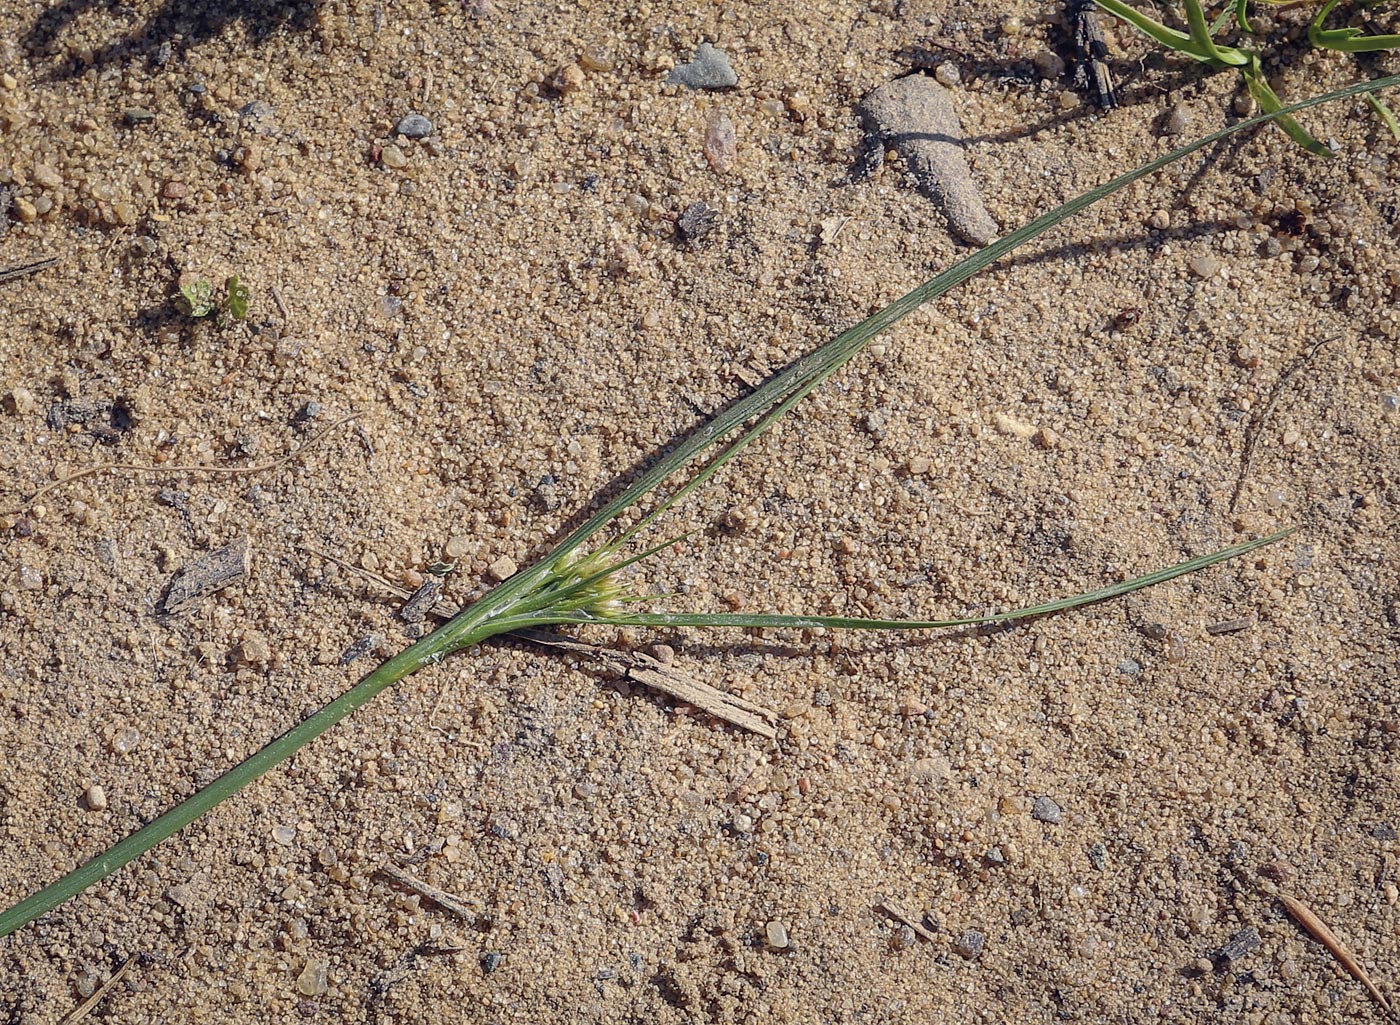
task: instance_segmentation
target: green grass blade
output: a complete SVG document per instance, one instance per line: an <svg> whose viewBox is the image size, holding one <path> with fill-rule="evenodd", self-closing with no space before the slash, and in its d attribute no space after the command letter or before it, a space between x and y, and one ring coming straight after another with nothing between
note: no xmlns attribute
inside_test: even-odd
<svg viewBox="0 0 1400 1025"><path fill-rule="evenodd" d="M1292 527L1268 536L1239 544L1125 581L1025 608L994 614L938 620L895 620L845 617L766 614L724 613L709 614L624 612L606 617L607 625L669 627L822 628L907 631L983 625L1038 617L1105 601L1177 578L1244 555L1288 537L1298 528ZM598 622L595 618L580 617L572 622Z"/></svg>
<svg viewBox="0 0 1400 1025"><path fill-rule="evenodd" d="M1133 8L1120 0L1095 0L1098 6L1135 27L1165 47L1182 53L1202 63L1213 63L1211 56L1200 48L1192 36L1170 28Z"/></svg>
<svg viewBox="0 0 1400 1025"><path fill-rule="evenodd" d="M1248 63L1249 57L1243 52L1235 48L1218 46L1213 39L1211 27L1207 22L1203 8L1199 0L1185 0L1188 24L1192 39L1198 51L1206 55L1207 62L1215 66L1224 67L1239 67Z"/></svg>
<svg viewBox="0 0 1400 1025"><path fill-rule="evenodd" d="M1269 84L1258 55L1252 55L1249 64L1240 70L1248 90L1265 114L1276 114L1276 124L1297 144L1312 154L1329 158L1336 156L1331 149L1311 135L1297 120L1283 112L1283 104Z"/></svg>
<svg viewBox="0 0 1400 1025"><path fill-rule="evenodd" d="M1395 115L1386 104L1381 101L1375 94L1367 92L1363 97L1372 110L1389 130L1396 140L1400 142L1400 124Z"/></svg>

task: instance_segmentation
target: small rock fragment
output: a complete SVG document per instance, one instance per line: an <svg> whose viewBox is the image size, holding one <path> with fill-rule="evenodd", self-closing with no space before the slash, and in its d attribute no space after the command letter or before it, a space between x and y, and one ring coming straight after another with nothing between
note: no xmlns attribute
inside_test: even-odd
<svg viewBox="0 0 1400 1025"><path fill-rule="evenodd" d="M87 807L93 811L102 811L108 807L108 803L104 788L100 785L94 784L86 789L84 797Z"/></svg>
<svg viewBox="0 0 1400 1025"><path fill-rule="evenodd" d="M983 202L963 152L961 126L949 92L930 77L917 74L891 82L872 91L861 102L859 109L867 131L901 153L920 189L941 206L954 233L967 242L981 246L995 240L999 230Z"/></svg>
<svg viewBox="0 0 1400 1025"><path fill-rule="evenodd" d="M1062 809L1054 800L1047 796L1040 796L1035 799L1032 808L1032 818L1050 824L1059 824L1062 816Z"/></svg>
<svg viewBox="0 0 1400 1025"><path fill-rule="evenodd" d="M1175 104L1168 114L1164 126L1165 133L1172 136L1184 134L1189 129L1189 115L1188 110L1184 104Z"/></svg>
<svg viewBox="0 0 1400 1025"><path fill-rule="evenodd" d="M1064 76L1066 69L1065 61L1051 49L1038 52L1032 62L1040 78L1045 81L1058 81Z"/></svg>
<svg viewBox="0 0 1400 1025"><path fill-rule="evenodd" d="M996 413L994 419L995 427L1000 433L1018 438L1022 440L1030 440L1037 432L1037 428L1033 425L1023 422L1003 413Z"/></svg>
<svg viewBox="0 0 1400 1025"><path fill-rule="evenodd" d="M557 69L548 79L545 85L562 95L566 96L580 90L585 83L585 76L583 68L577 63L572 62Z"/></svg>
<svg viewBox="0 0 1400 1025"><path fill-rule="evenodd" d="M708 234L713 228L717 219L717 212L704 201L699 201L688 206L677 220L677 231L683 242L695 243Z"/></svg>
<svg viewBox="0 0 1400 1025"><path fill-rule="evenodd" d="M401 149L392 142L381 147L379 160L382 165L391 169L401 169L408 165L407 158Z"/></svg>
<svg viewBox="0 0 1400 1025"><path fill-rule="evenodd" d="M12 202L12 209L15 216L21 223L31 223L37 218L38 214L37 210L33 203L22 197L15 197Z"/></svg>
<svg viewBox="0 0 1400 1025"><path fill-rule="evenodd" d="M969 960L978 960L984 952L986 940L984 934L977 930L969 929L962 933L954 943L953 948L956 953Z"/></svg>
<svg viewBox="0 0 1400 1025"><path fill-rule="evenodd" d="M328 990L327 965L322 961L313 958L308 960L297 980L297 991L304 996L311 997L324 996Z"/></svg>
<svg viewBox="0 0 1400 1025"><path fill-rule="evenodd" d="M676 66L667 77L667 84L680 85L695 89L721 89L737 86L738 78L730 63L728 54L707 42L699 46L691 62Z"/></svg>
<svg viewBox="0 0 1400 1025"><path fill-rule="evenodd" d="M487 571L489 576L496 582L502 582L515 574L519 568L513 559L508 556L502 556L490 564Z"/></svg>
<svg viewBox="0 0 1400 1025"><path fill-rule="evenodd" d="M950 62L944 62L935 69L934 76L938 83L949 89L955 88L961 84L961 76L960 69L957 64Z"/></svg>
<svg viewBox="0 0 1400 1025"><path fill-rule="evenodd" d="M734 167L737 161L737 138L734 123L724 112L720 111L713 116L707 125L703 148L704 156L714 172L720 175L729 173Z"/></svg>
<svg viewBox="0 0 1400 1025"><path fill-rule="evenodd" d="M790 941L788 933L784 924L775 920L767 923L765 927L765 937L769 947L775 950L787 949Z"/></svg>
<svg viewBox="0 0 1400 1025"><path fill-rule="evenodd" d="M409 113L399 119L395 125L395 133L412 139L422 139L432 134L434 130L434 124L426 117L417 113Z"/></svg>
<svg viewBox="0 0 1400 1025"><path fill-rule="evenodd" d="M1208 254L1193 256L1189 261L1189 268L1194 275L1203 279L1208 279L1218 274L1221 264L1220 260Z"/></svg>
<svg viewBox="0 0 1400 1025"><path fill-rule="evenodd" d="M481 959L481 965L484 973L488 974L492 973L498 969L504 958L503 954L496 952L486 952Z"/></svg>

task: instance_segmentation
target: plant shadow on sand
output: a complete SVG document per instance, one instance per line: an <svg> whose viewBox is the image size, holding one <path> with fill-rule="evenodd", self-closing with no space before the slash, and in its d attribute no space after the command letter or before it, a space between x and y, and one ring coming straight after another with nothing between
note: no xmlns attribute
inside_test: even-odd
<svg viewBox="0 0 1400 1025"><path fill-rule="evenodd" d="M144 56L159 64L169 59L169 48L186 48L222 35L231 25L242 23L251 41L258 42L282 31L303 32L316 27L319 0L296 0L287 4L276 0L238 0L186 3L181 0L166 0L153 16L127 34L86 52L69 52L48 75L54 81L78 76L88 68ZM19 40L35 60L59 55L65 52L64 40L90 10L103 9L117 16L126 13L127 5L113 0L65 0L40 12Z"/></svg>

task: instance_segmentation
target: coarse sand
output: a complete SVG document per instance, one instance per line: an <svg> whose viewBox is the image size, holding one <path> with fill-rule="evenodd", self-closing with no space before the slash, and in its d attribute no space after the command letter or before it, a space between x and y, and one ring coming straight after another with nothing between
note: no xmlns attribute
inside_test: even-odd
<svg viewBox="0 0 1400 1025"><path fill-rule="evenodd" d="M1272 128L1242 136L1131 187L897 326L665 523L699 534L638 571L667 608L923 616L1018 606L1100 585L1296 523L1298 534L1251 557L1106 605L998 630L902 638L790 632L586 630L600 645L674 651L675 667L782 715L777 741L743 731L560 653L512 641L465 652L412 677L234 799L93 889L0 942L0 1022L56 1022L134 957L91 1016L108 1021L831 1022L1380 1022L1382 1012L1277 900L1291 893L1327 921L1387 993L1400 983L1400 714L1398 145L1360 102L1306 113L1337 159L1311 158ZM668 444L775 370L969 252L894 159L854 184L860 97L932 56L958 65L955 101L985 205L1004 230L1235 116L1235 84L1108 25L1124 105L1106 114L1036 73L1067 37L1048 7L975 2L542 4L525 1L121 4L0 0L0 269L54 256L55 266L0 283L0 571L0 905L8 906L154 817L351 684L406 640L394 597L325 554L411 590L444 561L448 599L469 602L512 564L523 566ZM246 537L251 571L177 616L157 613L179 568ZM1296 99L1397 67L1283 46L1277 88ZM188 317L176 306L177 284L237 274L251 293L248 320ZM99 463L258 468L354 414L297 458L247 474L105 472L26 499L60 477ZM727 55L739 84L718 92L665 83L707 41ZM1279 41L1312 12L1267 8L1256 13ZM676 217L702 201L714 220L678 240ZM705 134L730 125L718 174Z"/></svg>

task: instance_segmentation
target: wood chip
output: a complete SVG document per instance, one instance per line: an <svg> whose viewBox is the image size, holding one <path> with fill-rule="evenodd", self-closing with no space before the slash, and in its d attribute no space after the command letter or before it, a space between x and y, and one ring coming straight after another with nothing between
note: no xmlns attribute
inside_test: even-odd
<svg viewBox="0 0 1400 1025"><path fill-rule="evenodd" d="M1394 1019L1395 1013L1390 1003L1373 983L1365 970L1325 922L1320 919L1309 907L1297 899L1286 894L1280 894L1279 898L1292 917L1311 935L1327 949L1347 971L1365 987L1373 999Z"/></svg>
<svg viewBox="0 0 1400 1025"><path fill-rule="evenodd" d="M250 570L251 556L247 538L241 538L188 564L177 571L158 607L162 615L177 615L194 607L200 600L242 579Z"/></svg>
<svg viewBox="0 0 1400 1025"><path fill-rule="evenodd" d="M1258 620L1256 616L1248 616L1207 625L1206 630L1208 634L1218 636L1238 632L1252 628Z"/></svg>
<svg viewBox="0 0 1400 1025"><path fill-rule="evenodd" d="M915 915L907 909L888 898L884 898L878 906L896 920L909 927L918 935L929 942L937 940L935 934L924 926L920 920L920 916Z"/></svg>
<svg viewBox="0 0 1400 1025"><path fill-rule="evenodd" d="M378 873L439 906L445 910L469 922L475 923L479 915L458 898L448 892L423 881L413 876L391 863L387 863L378 868Z"/></svg>
<svg viewBox="0 0 1400 1025"><path fill-rule="evenodd" d="M631 680L693 705L731 724L769 739L776 739L781 718L776 712L710 686L642 652L621 652L538 631L517 631L518 635L534 642L583 654L607 665Z"/></svg>

